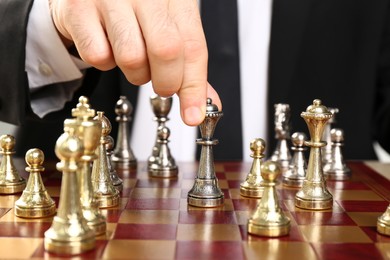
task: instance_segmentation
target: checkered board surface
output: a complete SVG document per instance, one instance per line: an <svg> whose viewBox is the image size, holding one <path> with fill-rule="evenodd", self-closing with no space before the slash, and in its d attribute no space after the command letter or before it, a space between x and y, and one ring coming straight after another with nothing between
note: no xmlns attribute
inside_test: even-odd
<svg viewBox="0 0 390 260"><path fill-rule="evenodd" d="M308 211L299 209L294 206L294 197L297 190L278 185L277 189L281 206L291 220L291 229L288 236L277 238L260 237L247 234L247 221L256 207L258 200L239 196L239 185L245 178L250 168L250 163L228 162L215 164L216 173L221 187L225 195L224 207L207 209L189 207L186 200L188 191L192 187L197 170L197 164L179 164L179 179L158 179L148 177L145 163L139 163L137 171L132 172L117 170L124 182L124 186L119 207L101 210L107 219L107 233L97 238L96 248L74 258L81 259L263 259L390 259L390 238L376 233L376 219L388 208L390 197L390 182L361 162L348 162L354 176L348 181L328 181L328 188L334 197L333 209L325 211ZM34 220L18 218L14 214L13 204L21 195L1 195L0 200L0 259L51 259L59 257L45 252L43 244L44 233L51 225L52 218ZM54 163L45 163L46 170L42 175L47 190L58 205L62 173L56 172ZM28 173L24 172L25 162L16 160L16 165L23 177L28 178Z"/></svg>

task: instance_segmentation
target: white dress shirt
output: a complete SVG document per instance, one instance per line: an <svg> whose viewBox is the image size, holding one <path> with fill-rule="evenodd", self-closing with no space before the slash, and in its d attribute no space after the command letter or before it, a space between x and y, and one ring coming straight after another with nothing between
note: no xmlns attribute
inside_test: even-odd
<svg viewBox="0 0 390 260"><path fill-rule="evenodd" d="M253 138L266 138L266 107L268 54L271 16L272 0L238 0L239 37L240 57L242 119L243 127L243 156L245 161L251 161L249 143ZM83 75L81 71L89 66L77 58L70 55L62 44L50 16L48 0L35 0L31 12L27 29L26 58L26 67L31 91L55 83L73 81L77 82ZM131 140L131 147L138 160L145 161L150 156L156 137L156 123L150 106L149 97L154 93L150 83L140 88L137 107ZM194 161L195 157L196 146L195 142L197 129L183 124L180 115L178 98L175 94L171 111L169 115L170 120L166 124L171 131L169 146L173 157L178 161ZM51 111L61 109L79 85L69 86L69 84L57 84L50 87L62 87L64 91L59 91L57 96L46 100L31 101L33 109L40 117Z"/></svg>

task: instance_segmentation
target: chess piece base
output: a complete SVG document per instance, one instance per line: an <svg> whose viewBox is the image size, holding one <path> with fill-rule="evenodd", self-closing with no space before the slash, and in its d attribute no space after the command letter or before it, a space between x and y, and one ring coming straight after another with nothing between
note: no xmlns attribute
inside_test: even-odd
<svg viewBox="0 0 390 260"><path fill-rule="evenodd" d="M291 178L287 176L288 177L284 177L282 182L283 184L284 185L289 187L298 188L302 187L303 183L304 179L305 180L304 176L303 178Z"/></svg>
<svg viewBox="0 0 390 260"><path fill-rule="evenodd" d="M95 198L99 208L105 208L114 207L119 205L119 192L118 192L114 194L97 194Z"/></svg>
<svg viewBox="0 0 390 260"><path fill-rule="evenodd" d="M329 180L347 180L351 178L351 172L348 168L348 170L333 170L325 171L324 173L324 177Z"/></svg>
<svg viewBox="0 0 390 260"><path fill-rule="evenodd" d="M94 236L78 241L73 241L69 240L65 241L61 241L45 237L44 242L44 246L46 251L57 254L64 255L75 255L83 253L91 250L95 248L95 238Z"/></svg>
<svg viewBox="0 0 390 260"><path fill-rule="evenodd" d="M124 169L122 168L129 169L133 169L131 170L137 169L137 160L133 160L127 161L122 160L113 156L112 158L112 162L115 167L117 168Z"/></svg>
<svg viewBox="0 0 390 260"><path fill-rule="evenodd" d="M88 226L93 230L96 236L102 235L106 233L107 228L106 227L106 222L99 222L95 221L97 222L88 222Z"/></svg>
<svg viewBox="0 0 390 260"><path fill-rule="evenodd" d="M377 229L378 233L385 235L390 236L390 226L388 224L384 222L379 219L378 218L377 225Z"/></svg>
<svg viewBox="0 0 390 260"><path fill-rule="evenodd" d="M43 218L55 215L56 211L56 205L53 203L54 204L50 205L43 207L43 206L31 208L27 208L16 205L15 206L15 215L22 218Z"/></svg>
<svg viewBox="0 0 390 260"><path fill-rule="evenodd" d="M246 197L261 198L264 190L264 187L260 187L258 186L254 187L246 186L241 185L240 188L240 193L241 195Z"/></svg>
<svg viewBox="0 0 390 260"><path fill-rule="evenodd" d="M251 234L261 236L272 237L276 237L288 235L290 230L290 222L285 223L280 225L269 225L265 226L263 225L259 225L255 223L251 220L249 220L248 223L248 233Z"/></svg>
<svg viewBox="0 0 390 260"><path fill-rule="evenodd" d="M324 210L332 208L333 204L333 199L332 197L328 199L321 200L311 199L304 199L296 196L295 199L295 206L299 208L311 210Z"/></svg>
<svg viewBox="0 0 390 260"><path fill-rule="evenodd" d="M153 165L150 165L148 168L149 175L152 177L163 178L174 178L178 176L178 167L168 167L162 168L156 169L158 168L153 168Z"/></svg>
<svg viewBox="0 0 390 260"><path fill-rule="evenodd" d="M18 193L23 192L26 186L26 182L23 178L21 181L13 183L6 183L0 184L0 194L14 194Z"/></svg>
<svg viewBox="0 0 390 260"><path fill-rule="evenodd" d="M216 207L220 206L224 204L224 196L222 195L219 197L215 197L201 198L190 195L188 195L188 205L194 206L197 207L206 207L204 208L212 207Z"/></svg>

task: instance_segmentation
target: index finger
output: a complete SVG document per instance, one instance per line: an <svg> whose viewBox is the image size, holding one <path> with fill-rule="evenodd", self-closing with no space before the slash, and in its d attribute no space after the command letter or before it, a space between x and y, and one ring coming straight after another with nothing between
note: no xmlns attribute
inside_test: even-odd
<svg viewBox="0 0 390 260"><path fill-rule="evenodd" d="M184 42L184 64L183 79L181 87L177 93L180 100L180 108L183 121L188 125L199 125L203 120L205 115L206 109L207 90L209 86L207 82L207 68L208 54L206 41L203 30L198 5L196 0L189 1L173 0L170 6L170 11L175 22ZM216 103L220 103L218 95L213 95L215 100Z"/></svg>

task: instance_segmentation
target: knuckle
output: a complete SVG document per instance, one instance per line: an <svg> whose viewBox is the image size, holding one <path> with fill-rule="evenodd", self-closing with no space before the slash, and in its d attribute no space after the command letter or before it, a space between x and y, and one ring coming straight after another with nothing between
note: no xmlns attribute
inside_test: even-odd
<svg viewBox="0 0 390 260"><path fill-rule="evenodd" d="M205 41L199 40L187 40L185 43L185 50L184 48L185 53L185 57L190 60L202 58L207 59L208 55L207 49L207 45Z"/></svg>
<svg viewBox="0 0 390 260"><path fill-rule="evenodd" d="M183 53L183 42L179 39L175 37L171 37L169 38L162 38L161 37L159 41L152 41L148 49L151 56L157 59L164 61L171 61L176 59L182 55Z"/></svg>
<svg viewBox="0 0 390 260"><path fill-rule="evenodd" d="M116 60L117 64L121 67L132 70L137 70L146 67L148 64L148 62L145 54L140 52L128 51L130 52L123 53L119 55L117 55Z"/></svg>

